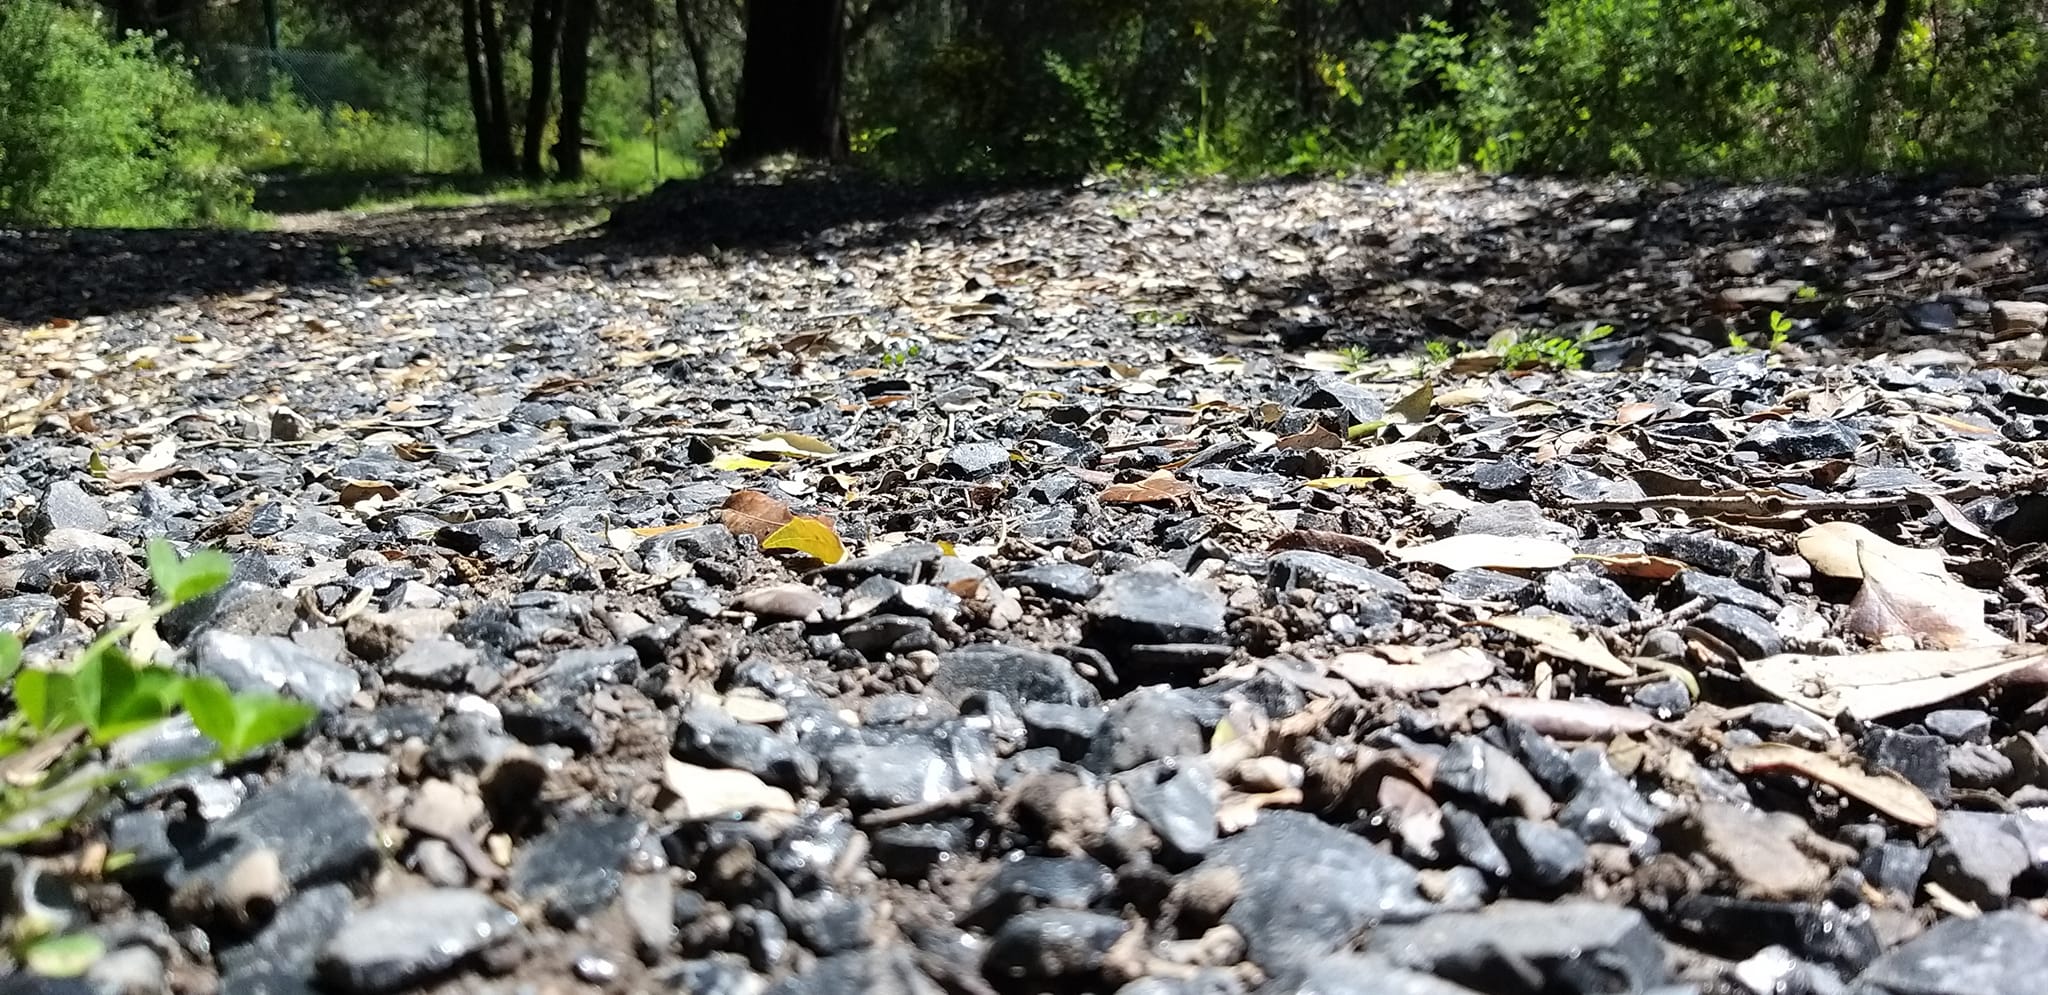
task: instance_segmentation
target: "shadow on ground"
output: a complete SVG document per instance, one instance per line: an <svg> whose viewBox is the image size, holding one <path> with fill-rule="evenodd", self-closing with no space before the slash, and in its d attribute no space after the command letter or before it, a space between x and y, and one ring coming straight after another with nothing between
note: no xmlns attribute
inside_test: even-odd
<svg viewBox="0 0 2048 995"><path fill-rule="evenodd" d="M185 230L0 230L0 323L31 325L57 319L145 310L188 299L241 294L279 285L304 290L339 286L382 273L437 273L458 278L479 264L498 262L543 269L600 253L613 260L722 251L810 251L889 243L943 226L972 224L972 216L994 202L1011 218L1057 210L1073 187L1065 184L907 186L850 177L807 175L768 181L745 175L670 182L638 201L614 206L609 224L587 224L608 207L601 199L288 216L275 231Z"/></svg>
<svg viewBox="0 0 2048 995"><path fill-rule="evenodd" d="M253 206L258 211L274 214L295 214L344 210L367 200L390 202L437 192L473 195L484 195L508 186L505 179L472 173L397 173L386 171L324 172L315 173L289 170L266 174L257 181Z"/></svg>
<svg viewBox="0 0 2048 995"><path fill-rule="evenodd" d="M1054 227L1038 237L1176 241L1183 217L1228 218L1261 244L1223 247L1250 255L1248 268L1205 254L1148 292L1196 305L1223 279L1236 306L1249 301L1283 349L1362 343L1374 348L1415 348L1427 337L1475 343L1497 328L1610 322L1625 330L1601 350L1638 350L1644 336L1675 335L1718 349L1726 336L1697 322L1714 288L1775 281L1813 286L1819 299L1736 308L1743 330L1775 307L1814 312L1808 329L1828 334L1870 312L1819 308L1863 287L1907 301L1968 284L1978 297L2038 291L2048 254L2038 198L2023 181L1973 187L1875 180L1800 187L1666 186L1622 180L1576 183L1441 176L1423 193L1376 183L1201 185L1160 203L1157 216L1104 237L1105 195L1063 179L1027 184L898 185L850 174L732 174L671 183L591 224L605 206L594 199L293 217L277 231L0 231L0 322L32 324L55 318L145 310L179 300L287 286L300 291L347 285L383 272L468 280L494 262L539 271L602 255L612 264L721 251L826 254L942 236L969 243L1010 238L1090 197L1096 235ZM1754 273L1734 272L1724 258L1737 247L1760 252ZM1962 261L1995 246L2005 253L1992 270L1970 271ZM1308 259L1308 271L1260 264L1269 252Z"/></svg>

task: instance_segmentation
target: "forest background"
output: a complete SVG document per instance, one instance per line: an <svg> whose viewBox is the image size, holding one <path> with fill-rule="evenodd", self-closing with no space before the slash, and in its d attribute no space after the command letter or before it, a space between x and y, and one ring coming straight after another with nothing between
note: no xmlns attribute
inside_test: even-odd
<svg viewBox="0 0 2048 995"><path fill-rule="evenodd" d="M2048 5L2030 0L346 0L0 0L0 218L31 226L265 226L271 212L639 193L660 182L772 156L820 157L896 180L1055 178L1108 171L1160 177L1434 171L1794 178L1865 173L1981 175L2038 172L2048 150Z"/></svg>

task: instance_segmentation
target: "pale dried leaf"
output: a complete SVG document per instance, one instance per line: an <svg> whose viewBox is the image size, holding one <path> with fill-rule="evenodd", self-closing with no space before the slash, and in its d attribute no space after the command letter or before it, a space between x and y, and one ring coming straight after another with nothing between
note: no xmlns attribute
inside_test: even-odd
<svg viewBox="0 0 2048 995"><path fill-rule="evenodd" d="M661 784L674 799L662 810L666 817L685 822L699 822L769 812L790 814L796 812L796 804L789 792L766 783L746 771L700 767L671 758L665 758Z"/></svg>
<svg viewBox="0 0 2048 995"><path fill-rule="evenodd" d="M1860 561L1864 582L1842 620L1844 631L1893 648L1909 648L1917 645L1938 650L2002 644L2009 641L1985 625L1983 599L1977 592L1943 572L1937 575L1908 569L1876 545L1860 545Z"/></svg>
<svg viewBox="0 0 2048 995"><path fill-rule="evenodd" d="M1903 568L1923 573L1940 574L1946 572L1945 560L1940 550L1924 550L1901 546L1884 539L1860 525L1848 522L1829 522L1807 529L1798 537L1798 551L1819 573L1836 578L1857 579L1863 576L1858 550L1862 547L1875 547Z"/></svg>
<svg viewBox="0 0 2048 995"><path fill-rule="evenodd" d="M1795 773L1831 787L1902 823L1923 828L1935 826L1938 812L1923 791L1901 776L1891 771L1874 774L1853 768L1831 757L1786 744L1763 743L1732 750L1728 755L1729 766L1741 774L1762 771Z"/></svg>
<svg viewBox="0 0 2048 995"><path fill-rule="evenodd" d="M1575 555L1570 547L1557 541L1527 536L1502 536L1471 533L1451 536L1415 546L1397 548L1390 551L1394 557L1403 561L1428 563L1454 570L1485 568L1512 570L1552 569L1570 562Z"/></svg>
<svg viewBox="0 0 2048 995"><path fill-rule="evenodd" d="M1826 656L1783 654L1740 663L1744 676L1764 692L1830 719L1844 713L1866 720L1943 702L2034 666L2048 663L2048 647L2007 645L1948 650L1919 650Z"/></svg>
<svg viewBox="0 0 2048 995"><path fill-rule="evenodd" d="M1346 652L1338 655L1329 663L1329 671L1362 690L1378 690L1397 693L1454 688L1474 683L1493 675L1498 660L1478 647L1456 646L1438 650L1417 652L1408 647L1387 646L1368 650Z"/></svg>
<svg viewBox="0 0 2048 995"><path fill-rule="evenodd" d="M1631 666L1617 657L1601 642L1576 634L1569 620L1556 616L1497 616L1467 624L1490 626L1516 634L1535 643L1538 649L1554 657L1582 664L1615 676L1630 676L1634 672Z"/></svg>

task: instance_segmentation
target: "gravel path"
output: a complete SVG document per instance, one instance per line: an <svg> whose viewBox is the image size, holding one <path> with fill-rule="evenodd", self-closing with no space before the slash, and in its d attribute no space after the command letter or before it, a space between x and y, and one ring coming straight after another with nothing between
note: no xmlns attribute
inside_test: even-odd
<svg viewBox="0 0 2048 995"><path fill-rule="evenodd" d="M300 221L261 235L0 233L0 625L23 636L30 666L55 666L149 597L140 550L154 536L234 555L229 588L158 623L143 649L167 665L309 700L322 716L304 736L245 762L196 768L82 814L66 835L5 856L5 924L93 935L105 952L76 980L14 972L0 992L758 992L1497 995L1970 995L2048 990L2048 741L2043 741L2048 517L2041 466L2048 425L2048 230L2037 180L1968 187L1695 188L1443 178L1410 181L910 191L806 181L670 187L594 229L549 212ZM176 721L109 744L114 764L197 749Z"/></svg>

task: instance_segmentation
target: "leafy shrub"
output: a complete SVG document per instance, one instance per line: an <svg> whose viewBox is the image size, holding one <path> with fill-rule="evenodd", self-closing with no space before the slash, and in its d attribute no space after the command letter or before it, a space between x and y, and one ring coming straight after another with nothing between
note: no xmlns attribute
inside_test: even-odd
<svg viewBox="0 0 2048 995"><path fill-rule="evenodd" d="M160 599L148 611L100 635L63 668L23 666L21 645L12 633L0 632L0 680L5 682L15 707L0 723L0 761L12 761L10 776L0 787L0 848L60 833L74 816L57 814L36 825L18 825L54 810L58 803L84 795L89 800L119 786L145 786L195 764L237 758L295 733L314 716L310 705L259 692L234 692L214 679L183 676L169 669L132 660L122 646L128 638L173 609L208 594L227 581L231 567L225 555L207 550L181 560L169 544L160 540L149 548L148 563ZM182 710L216 748L210 755L101 770L89 763L98 748L121 736L154 727Z"/></svg>
<svg viewBox="0 0 2048 995"><path fill-rule="evenodd" d="M294 169L312 172L357 174L426 172L473 168L476 150L474 141L465 136L452 136L437 130L430 134L419 122L396 120L390 116L341 104L323 110L312 106L282 88L266 102L240 105L238 109L251 123L257 140L241 164L251 171Z"/></svg>
<svg viewBox="0 0 2048 995"><path fill-rule="evenodd" d="M202 96L185 67L159 59L145 39L109 42L96 17L44 0L13 0L0 10L0 217L51 226L169 226L246 221L252 191L235 164L235 150L249 144L249 133L226 104Z"/></svg>

